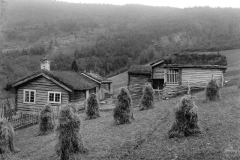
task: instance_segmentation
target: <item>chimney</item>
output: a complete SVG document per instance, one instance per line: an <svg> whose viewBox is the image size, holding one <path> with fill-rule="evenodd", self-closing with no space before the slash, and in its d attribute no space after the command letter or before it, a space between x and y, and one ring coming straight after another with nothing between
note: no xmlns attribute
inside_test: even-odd
<svg viewBox="0 0 240 160"><path fill-rule="evenodd" d="M39 61L41 62L41 68L42 70L46 70L50 71L50 61L47 59L43 59Z"/></svg>

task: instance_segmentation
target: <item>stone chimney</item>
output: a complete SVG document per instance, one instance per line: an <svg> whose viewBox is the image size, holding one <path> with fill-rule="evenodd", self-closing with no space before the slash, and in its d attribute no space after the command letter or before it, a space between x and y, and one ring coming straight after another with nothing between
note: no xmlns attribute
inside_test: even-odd
<svg viewBox="0 0 240 160"><path fill-rule="evenodd" d="M50 61L47 59L43 59L39 62L41 62L41 68L42 70L46 70L50 71Z"/></svg>

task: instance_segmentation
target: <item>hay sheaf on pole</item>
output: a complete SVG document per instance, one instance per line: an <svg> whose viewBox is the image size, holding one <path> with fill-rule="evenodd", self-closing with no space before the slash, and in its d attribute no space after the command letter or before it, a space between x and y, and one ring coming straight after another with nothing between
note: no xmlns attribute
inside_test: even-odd
<svg viewBox="0 0 240 160"><path fill-rule="evenodd" d="M67 105L63 105L61 110L60 112L59 119L59 123L57 129L56 128L57 138L56 151L58 155L59 155L61 160L69 160L74 154L81 153L86 153L89 151L88 150L84 145L81 134L79 133L80 129L81 122L79 118L72 110L71 106Z"/></svg>
<svg viewBox="0 0 240 160"><path fill-rule="evenodd" d="M148 84L145 84L143 91L143 94L140 101L140 109L139 109L140 111L153 108L154 106L154 92L152 87L150 83L146 83Z"/></svg>
<svg viewBox="0 0 240 160"><path fill-rule="evenodd" d="M54 112L53 111L50 104L46 104L44 108L40 113L39 120L39 131L38 135L44 135L54 130L55 122Z"/></svg>
<svg viewBox="0 0 240 160"><path fill-rule="evenodd" d="M132 100L129 92L127 88L123 87L120 90L119 94L117 95L116 106L113 111L113 116L116 124L120 124L131 123L132 120L134 120L133 115Z"/></svg>
<svg viewBox="0 0 240 160"><path fill-rule="evenodd" d="M206 87L205 93L206 97L206 101L213 101L221 99L220 90L220 88L217 82L213 77L213 76L212 74L212 78L208 83Z"/></svg>
<svg viewBox="0 0 240 160"><path fill-rule="evenodd" d="M9 151L12 152L17 152L20 150L16 148L14 144L14 130L12 125L5 120L1 119L0 120L0 155L5 154Z"/></svg>
<svg viewBox="0 0 240 160"><path fill-rule="evenodd" d="M182 97L177 105L177 106L174 111L174 122L171 128L168 132L169 138L179 137L190 136L190 135L202 133L200 128L198 124L198 108L195 104L193 100L193 99L197 97L190 96L190 87L188 84L188 94Z"/></svg>
<svg viewBox="0 0 240 160"><path fill-rule="evenodd" d="M87 100L86 112L87 118L86 118L87 120L92 119L94 119L100 117L99 110L99 102L98 102L96 94L93 93L92 92Z"/></svg>

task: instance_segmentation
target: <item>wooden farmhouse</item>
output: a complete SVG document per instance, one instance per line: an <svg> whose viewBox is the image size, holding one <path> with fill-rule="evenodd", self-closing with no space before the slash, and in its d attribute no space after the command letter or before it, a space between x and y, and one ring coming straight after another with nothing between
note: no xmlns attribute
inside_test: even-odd
<svg viewBox="0 0 240 160"><path fill-rule="evenodd" d="M146 66L142 66L138 68L134 66L134 73L138 73L132 79L133 75L131 73L132 69L129 70L129 80L128 85L130 86L134 84L140 84L139 81L146 83L147 79L146 74L141 73L142 68L150 67L151 73L148 69L148 80L152 85L154 89L158 89L162 90L163 97L171 97L186 92L188 83L193 90L204 89L211 78L215 78L221 88L223 87L224 79L224 74L227 68L227 60L225 56L218 54L206 54L188 53L183 54L176 54L163 60L159 60L152 63ZM145 79L142 78L145 77Z"/></svg>
<svg viewBox="0 0 240 160"><path fill-rule="evenodd" d="M16 106L17 110L23 112L29 112L27 111L36 112L43 108L45 104L49 103L53 106L57 107L64 104L82 102L86 100L91 93L96 93L98 97L101 97L99 90L106 84L109 85L110 81L107 81L107 79L97 81L94 79L88 77L83 74L70 71L50 71L50 63L48 60L44 59L41 64L41 70L33 74L23 78L13 83L12 85L15 90Z"/></svg>
<svg viewBox="0 0 240 160"><path fill-rule="evenodd" d="M88 79L93 81L97 83L98 84L97 87L97 95L99 100L105 99L105 94L110 92L111 86L112 81L107 79L108 78L105 78L95 73L89 72L91 73L81 73L82 75Z"/></svg>
<svg viewBox="0 0 240 160"><path fill-rule="evenodd" d="M137 84L144 85L146 83L151 81L151 75L152 71L151 66L135 65L133 66L132 66L128 72L128 86L131 85L129 86Z"/></svg>

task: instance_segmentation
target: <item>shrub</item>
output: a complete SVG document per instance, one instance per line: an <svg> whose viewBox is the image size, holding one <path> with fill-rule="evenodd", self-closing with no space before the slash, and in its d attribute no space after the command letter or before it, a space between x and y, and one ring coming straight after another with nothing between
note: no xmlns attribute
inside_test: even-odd
<svg viewBox="0 0 240 160"><path fill-rule="evenodd" d="M198 115L197 111L198 109L193 100L193 97L190 95L184 95L180 100L180 101L175 109L175 121L172 126L170 130L168 132L169 138L189 136L194 134L201 133L200 129L198 125Z"/></svg>
<svg viewBox="0 0 240 160"><path fill-rule="evenodd" d="M87 119L92 119L100 117L99 112L99 102L98 102L96 94L92 93L87 100L87 105L86 109Z"/></svg>
<svg viewBox="0 0 240 160"><path fill-rule="evenodd" d="M150 83L149 83L145 85L143 90L143 94L140 101L140 110L144 110L149 109L154 107L154 91Z"/></svg>
<svg viewBox="0 0 240 160"><path fill-rule="evenodd" d="M17 150L14 144L14 130L12 125L6 121L2 119L0 121L0 155L5 154L7 151L8 150L11 152L17 152L18 150L18 148Z"/></svg>
<svg viewBox="0 0 240 160"><path fill-rule="evenodd" d="M134 119L133 116L132 102L130 94L127 88L122 87L124 88L121 88L119 93L117 97L116 106L113 111L113 116L116 124L120 124L131 123L131 120Z"/></svg>
<svg viewBox="0 0 240 160"><path fill-rule="evenodd" d="M40 112L39 123L39 135L44 135L50 132L51 131L53 131L55 124L55 119L53 110L52 110L50 105L48 104L46 104L44 109Z"/></svg>
<svg viewBox="0 0 240 160"><path fill-rule="evenodd" d="M57 131L57 135L58 141L56 147L57 154L61 157L61 160L69 160L72 155L73 157L73 154L80 153L84 153L88 152L88 149L84 147L83 141L80 132L79 134L80 129L80 125L81 123L79 117L77 117L77 115L73 113L72 108L68 105L64 105L61 110L60 113L59 118L59 122L58 126L56 130Z"/></svg>
<svg viewBox="0 0 240 160"><path fill-rule="evenodd" d="M206 100L213 101L220 99L220 88L215 79L212 79L208 82L205 93L206 97Z"/></svg>

